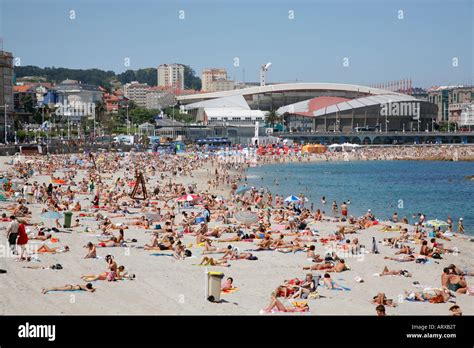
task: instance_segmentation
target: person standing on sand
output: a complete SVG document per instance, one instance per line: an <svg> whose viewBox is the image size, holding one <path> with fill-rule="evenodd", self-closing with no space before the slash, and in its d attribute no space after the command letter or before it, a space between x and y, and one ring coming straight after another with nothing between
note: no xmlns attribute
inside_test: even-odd
<svg viewBox="0 0 474 348"><path fill-rule="evenodd" d="M20 246L20 252L19 259L20 261L24 260L27 261L28 259L28 255L27 251L26 246L29 240L26 231L25 226L23 223L19 223L18 230L18 236L17 245Z"/></svg>
<svg viewBox="0 0 474 348"><path fill-rule="evenodd" d="M11 249L14 255L18 254L17 253L16 247L18 234L19 227L19 223L15 216L12 215L10 218L11 220L7 228L7 238Z"/></svg>
<svg viewBox="0 0 474 348"><path fill-rule="evenodd" d="M461 217L458 222L458 233L463 234L464 234L465 230L463 224L463 218Z"/></svg>
<svg viewBox="0 0 474 348"><path fill-rule="evenodd" d="M348 207L346 203L347 202L343 202L343 204L341 206L341 213L343 217L343 218L347 218L348 212Z"/></svg>

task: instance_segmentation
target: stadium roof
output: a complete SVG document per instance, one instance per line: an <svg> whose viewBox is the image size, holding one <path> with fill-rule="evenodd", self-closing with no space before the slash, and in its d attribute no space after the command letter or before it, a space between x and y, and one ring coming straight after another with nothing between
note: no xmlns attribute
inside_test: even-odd
<svg viewBox="0 0 474 348"><path fill-rule="evenodd" d="M265 112L258 110L254 110L238 108L205 108L204 110L205 114L209 117L225 117L229 118L236 117L265 117Z"/></svg>
<svg viewBox="0 0 474 348"><path fill-rule="evenodd" d="M286 84L280 84L261 86L252 87L240 89L196 94L183 96L179 96L177 99L183 103L188 103L193 101L213 99L238 95L244 96L247 95L277 92L294 91L315 90L349 91L370 94L370 95L387 94L400 95L400 93L388 91L387 90L358 85L329 83L288 83Z"/></svg>
<svg viewBox="0 0 474 348"><path fill-rule="evenodd" d="M346 98L324 97L319 97L297 103L284 106L278 109L276 113L283 114L288 113L309 116L321 116L327 114L353 109L361 108L369 106L376 105L400 102L411 102L419 100L409 95L397 94L380 94L382 95L371 96L354 99L348 99L344 101L339 101L336 99L344 99ZM318 103L319 99L323 99Z"/></svg>
<svg viewBox="0 0 474 348"><path fill-rule="evenodd" d="M192 109L201 108L237 108L249 110L250 108L248 104L242 95L235 95L226 97L208 100L189 104L185 105L184 109L188 110Z"/></svg>

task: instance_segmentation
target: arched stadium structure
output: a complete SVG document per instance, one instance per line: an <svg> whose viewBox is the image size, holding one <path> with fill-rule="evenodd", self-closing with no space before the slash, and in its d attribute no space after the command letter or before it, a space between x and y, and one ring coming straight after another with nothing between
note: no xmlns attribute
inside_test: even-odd
<svg viewBox="0 0 474 348"><path fill-rule="evenodd" d="M411 131L418 131L431 130L437 115L437 105L419 100L411 96L387 90L358 85L329 83L289 83L252 87L241 89L181 96L177 98L180 104L189 110L207 107L220 101L224 104L232 98L243 98L248 105L248 109L265 111L276 110L279 114L284 116L287 127L292 131L309 132L352 131L357 128L367 127L372 130Z"/></svg>

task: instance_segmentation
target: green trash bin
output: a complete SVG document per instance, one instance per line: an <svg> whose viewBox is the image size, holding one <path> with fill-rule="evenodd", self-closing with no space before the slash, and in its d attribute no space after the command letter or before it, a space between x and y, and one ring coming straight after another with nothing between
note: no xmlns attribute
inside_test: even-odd
<svg viewBox="0 0 474 348"><path fill-rule="evenodd" d="M71 226L72 217L73 213L71 212L65 212L64 215L64 228L70 228Z"/></svg>

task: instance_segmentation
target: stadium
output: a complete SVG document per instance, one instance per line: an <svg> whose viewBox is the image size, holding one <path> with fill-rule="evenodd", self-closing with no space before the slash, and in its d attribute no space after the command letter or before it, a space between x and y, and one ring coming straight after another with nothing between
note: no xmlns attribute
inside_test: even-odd
<svg viewBox="0 0 474 348"><path fill-rule="evenodd" d="M253 124L257 121L261 121L266 112L274 110L283 117L287 129L294 132L349 132L360 129L376 131L431 131L435 123L437 112L437 105L425 101L419 100L410 95L381 89L358 85L327 83L289 83L252 87L234 90L179 96L178 100L185 110L196 116L197 121L206 124Z"/></svg>

